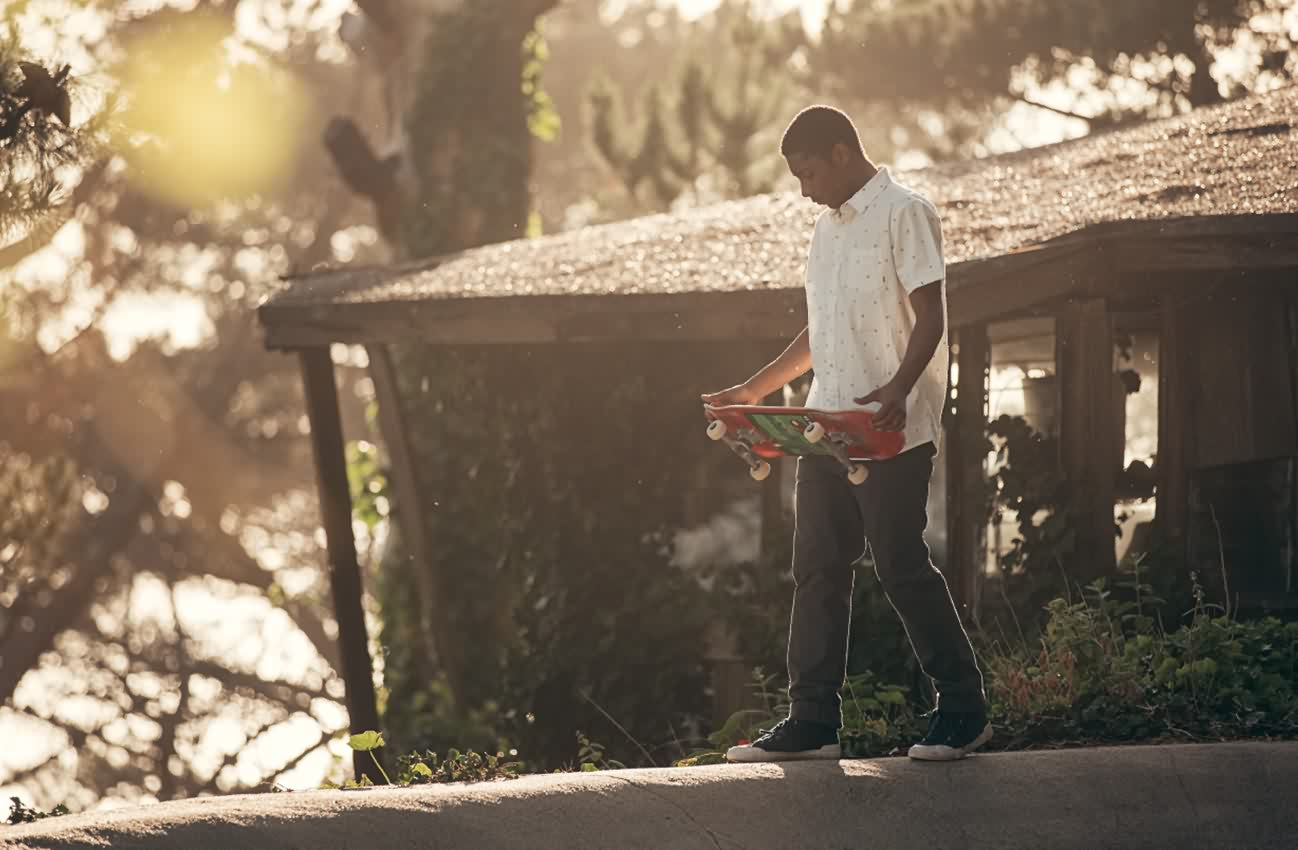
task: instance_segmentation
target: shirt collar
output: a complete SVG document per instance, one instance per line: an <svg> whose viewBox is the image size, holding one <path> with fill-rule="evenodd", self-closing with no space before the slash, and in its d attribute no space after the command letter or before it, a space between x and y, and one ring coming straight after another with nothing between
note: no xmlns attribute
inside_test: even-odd
<svg viewBox="0 0 1298 850"><path fill-rule="evenodd" d="M865 211L878 198L891 182L891 178L886 166L881 166L870 180L841 207L834 214L841 220L848 220Z"/></svg>

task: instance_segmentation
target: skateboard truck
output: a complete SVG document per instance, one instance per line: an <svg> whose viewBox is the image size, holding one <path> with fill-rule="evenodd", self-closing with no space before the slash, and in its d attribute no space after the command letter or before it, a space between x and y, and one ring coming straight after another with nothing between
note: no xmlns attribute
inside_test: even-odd
<svg viewBox="0 0 1298 850"><path fill-rule="evenodd" d="M846 469L849 482L855 485L861 485L869 477L869 469L865 464L853 462L849 456L841 438L834 434L828 434L821 423L813 421L806 425L803 431L803 435L807 442L814 445L821 443L842 466ZM825 441L826 436L830 438Z"/></svg>
<svg viewBox="0 0 1298 850"><path fill-rule="evenodd" d="M842 466L851 485L862 485L871 475L871 460L881 460L896 456L904 446L904 436L899 432L881 432L874 427L873 411L867 409L833 410L755 405L729 405L715 406L705 403L705 414L708 419L707 434L711 440L724 443L749 465L751 477L759 481L768 477L771 471L769 459L777 457L818 455Z"/></svg>
<svg viewBox="0 0 1298 850"><path fill-rule="evenodd" d="M734 451L747 462L750 468L750 476L757 481L763 481L770 475L771 468L768 462L757 457L751 450L750 446L741 436L737 438L729 436L726 424L719 420L712 420L707 429L707 436L714 441L723 441Z"/></svg>

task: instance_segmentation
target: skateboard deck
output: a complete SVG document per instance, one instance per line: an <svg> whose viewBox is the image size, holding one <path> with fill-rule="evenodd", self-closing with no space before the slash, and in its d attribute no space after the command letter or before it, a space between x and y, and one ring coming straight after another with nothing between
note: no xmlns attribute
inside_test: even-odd
<svg viewBox="0 0 1298 850"><path fill-rule="evenodd" d="M859 461L882 460L898 455L904 446L904 434L880 431L873 427L873 412L869 410L824 411L807 408L754 405L740 405L716 407L704 405L704 413L709 422L708 437L723 442L748 462L753 477L760 481L770 473L769 460L785 456L829 455L835 457L848 471L850 480L859 484L868 476L868 467Z"/></svg>

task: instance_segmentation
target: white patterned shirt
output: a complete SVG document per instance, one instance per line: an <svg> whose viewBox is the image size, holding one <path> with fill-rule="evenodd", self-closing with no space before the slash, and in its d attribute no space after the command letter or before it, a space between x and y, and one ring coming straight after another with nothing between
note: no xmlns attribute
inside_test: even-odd
<svg viewBox="0 0 1298 850"><path fill-rule="evenodd" d="M916 192L892 180L884 167L855 195L838 210L827 210L817 220L809 251L806 278L809 337L814 378L806 406L832 410L860 408L853 400L881 387L898 373L917 320L908 296L921 286L945 280L940 219L933 204ZM931 442L940 449L949 363L946 289L942 282L943 335L936 352L907 397L906 448Z"/></svg>

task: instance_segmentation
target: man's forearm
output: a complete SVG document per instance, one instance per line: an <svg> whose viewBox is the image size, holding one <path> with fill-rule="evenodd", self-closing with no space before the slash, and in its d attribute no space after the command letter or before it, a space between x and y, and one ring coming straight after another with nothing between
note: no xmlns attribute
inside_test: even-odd
<svg viewBox="0 0 1298 850"><path fill-rule="evenodd" d="M918 317L915 329L910 338L905 355L893 382L908 395L931 361L943 336L943 318L941 312L929 312Z"/></svg>
<svg viewBox="0 0 1298 850"><path fill-rule="evenodd" d="M812 367L808 329L804 328L791 344L773 361L748 380L746 384L763 398L805 374Z"/></svg>

